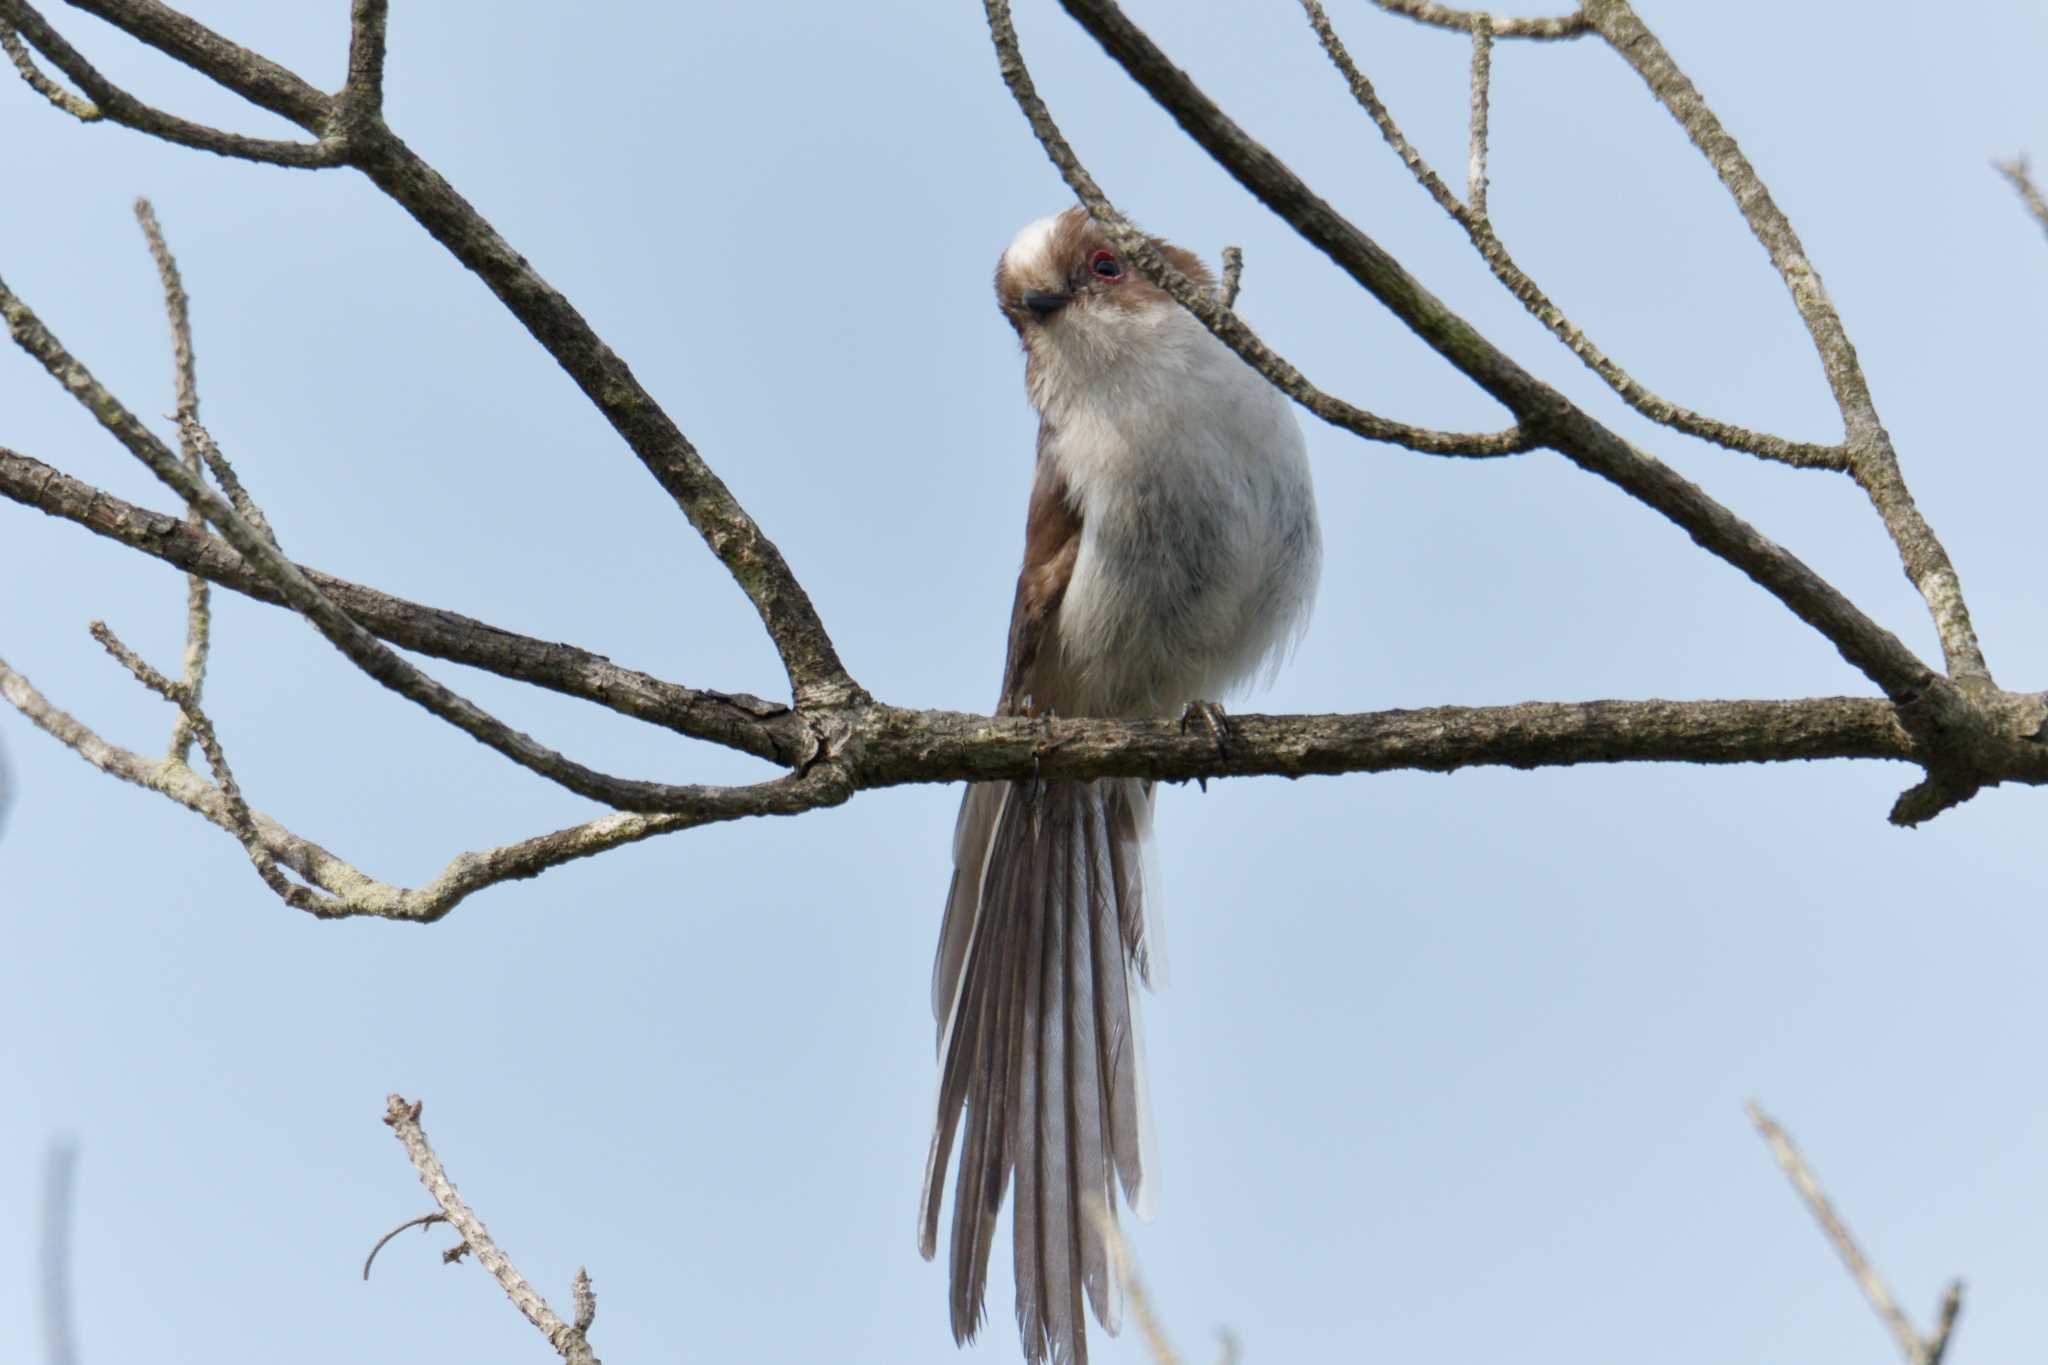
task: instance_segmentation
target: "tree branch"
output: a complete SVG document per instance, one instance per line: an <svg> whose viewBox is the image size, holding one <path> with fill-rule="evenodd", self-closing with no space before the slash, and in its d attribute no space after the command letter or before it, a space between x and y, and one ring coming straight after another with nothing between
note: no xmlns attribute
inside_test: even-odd
<svg viewBox="0 0 2048 1365"><path fill-rule="evenodd" d="M474 892L505 881L528 878L559 865L662 834L755 815L789 815L844 801L849 791L835 766L822 764L808 772L745 787L705 788L696 809L687 813L645 815L615 812L578 825L502 846L457 854L434 881L415 890L382 883L319 845L292 832L259 811L247 812L263 851L333 899L298 906L321 918L370 917L418 923L437 922ZM0 696L34 724L104 773L167 797L240 839L241 826L224 793L178 760L149 758L112 744L44 697L27 679L0 658Z"/></svg>
<svg viewBox="0 0 2048 1365"><path fill-rule="evenodd" d="M149 106L107 80L56 32L26 0L0 0L0 33L14 28L68 77L91 99L85 106L39 77L23 53L15 63L31 86L84 122L107 121L177 144L236 158L295 168L309 169L342 164L339 144L298 142L253 138L198 124ZM93 11L93 4L79 3L78 7Z"/></svg>
<svg viewBox="0 0 2048 1365"><path fill-rule="evenodd" d="M1460 226L1498 281L1547 329L1634 410L1656 423L1724 447L1799 468L1847 469L1847 456L1842 447L1790 441L1701 414L1667 399L1645 387L1587 337L1512 258L1480 203L1476 208L1461 201L1407 139L1370 82L1352 58L1318 0L1301 0L1317 39L1363 110L1372 118L1384 138L1431 199ZM1484 111L1483 97L1475 88L1475 118ZM1474 130L1482 136L1479 167L1484 168L1483 128ZM1475 62L1480 40L1475 30Z"/></svg>
<svg viewBox="0 0 2048 1365"><path fill-rule="evenodd" d="M325 899L285 878L257 830L251 812L234 777L214 729L191 687L171 682L131 650L102 621L94 621L90 628L91 635L143 685L179 708L190 736L198 741L212 771L226 817L225 827L242 845L263 883L286 904L322 917L338 917ZM183 751L173 753L168 761L183 764Z"/></svg>
<svg viewBox="0 0 2048 1365"><path fill-rule="evenodd" d="M1937 1343L1922 1340L1818 1184L1801 1153L1785 1131L1752 1100L1745 1110L1778 1162L1897 1345L1908 1365L1938 1365L1961 1305L1962 1282L1956 1280L1947 1291L1940 1312Z"/></svg>
<svg viewBox="0 0 2048 1365"><path fill-rule="evenodd" d="M1992 682L1956 573L1944 547L1920 513L1904 481L1890 435L1878 417L1865 376L1839 316L1796 233L1745 156L1700 95L1625 0L1586 0L1583 11L1594 28L1642 79L1712 165L1783 280L1818 353L1846 427L1849 472L1866 493L1895 544L1908 577L1920 591L1937 628L1951 679L1988 687Z"/></svg>
<svg viewBox="0 0 2048 1365"><path fill-rule="evenodd" d="M95 122L103 117L101 111L88 100L60 86L38 68L6 9L0 7L0 49L4 49L25 83L61 111L69 114L83 122Z"/></svg>
<svg viewBox="0 0 2048 1365"><path fill-rule="evenodd" d="M499 1249L478 1217L460 1197L428 1141L419 1121L423 1105L389 1094L384 1122L394 1130L426 1189L482 1267L492 1275L519 1311L543 1334L568 1365L600 1365L585 1336L595 1307L586 1273L579 1269L575 1290L577 1322L564 1322Z"/></svg>
<svg viewBox="0 0 2048 1365"><path fill-rule="evenodd" d="M1244 265L1244 254L1241 247L1233 245L1224 247L1221 253L1222 270L1219 285L1219 296L1224 308L1233 310L1241 290Z"/></svg>
<svg viewBox="0 0 2048 1365"><path fill-rule="evenodd" d="M266 144L137 114L126 97L103 81L21 0L0 0L15 11L30 40L91 94L107 93L123 110L100 100L107 117L152 134L233 154L297 165L351 164L363 172L481 279L565 370L667 491L753 603L789 674L799 707L853 705L866 696L847 673L813 605L778 550L626 366L563 295L556 291L436 172L375 116L373 73L381 68L382 2L362 0L352 17L351 84L336 101L294 74L155 0L72 0L77 5L240 95L320 136L318 145Z"/></svg>
<svg viewBox="0 0 2048 1365"><path fill-rule="evenodd" d="M1475 15L1471 28L1472 45L1467 186L1467 207L1472 216L1482 221L1488 218L1486 197L1488 184L1487 173L1491 62L1494 33L1493 23L1489 15Z"/></svg>
<svg viewBox="0 0 2048 1365"><path fill-rule="evenodd" d="M346 98L354 103L359 117L381 117L383 105L383 85L387 38L388 0L351 0L351 34L345 91Z"/></svg>
<svg viewBox="0 0 2048 1365"><path fill-rule="evenodd" d="M172 335L176 414L180 426L182 453L188 472L198 479L203 474L195 361L189 319L189 300L150 201L138 197L133 208L159 274ZM202 694L210 640L211 619L208 583L202 576L187 573L187 629L182 682L183 694L197 707ZM192 721L182 705L170 737L169 756L182 762L187 757L192 739ZM205 533L204 515L196 505L188 505L186 525L192 532Z"/></svg>
<svg viewBox="0 0 2048 1365"><path fill-rule="evenodd" d="M1451 772L1470 767L1539 768L1625 762L1742 763L1849 757L1921 762L1924 754L1893 705L1880 699L1838 697L1779 701L1616 700L1394 710L1337 715L1230 715L1225 752L1200 728L1183 731L1177 720L1121 721L1087 719L999 718L875 705L847 749L857 788L937 781L1128 776L1180 782L1209 777L1272 775L1291 777L1401 771ZM2028 770L2048 782L2048 753Z"/></svg>
<svg viewBox="0 0 2048 1365"><path fill-rule="evenodd" d="M814 746L808 730L788 706L749 695L687 688L617 664L576 646L534 639L448 610L410 601L298 564L299 570L330 600L366 629L400 647L585 700L686 736L723 745L789 767L801 762ZM0 496L37 509L261 602L286 607L283 593L224 542L161 513L136 506L26 456L0 446Z"/></svg>
<svg viewBox="0 0 2048 1365"><path fill-rule="evenodd" d="M276 546L209 488L197 481L161 443L50 333L29 307L0 280L0 309L15 340L141 462L189 503L199 507L239 554L272 581L286 601L364 673L516 763L576 793L621 810L683 814L707 812L721 804L724 789L621 778L578 763L521 733L407 662L329 600Z"/></svg>

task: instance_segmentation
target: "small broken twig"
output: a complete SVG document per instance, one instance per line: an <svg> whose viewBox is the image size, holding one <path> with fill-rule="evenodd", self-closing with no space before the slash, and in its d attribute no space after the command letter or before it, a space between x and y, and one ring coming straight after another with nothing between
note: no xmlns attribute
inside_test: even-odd
<svg viewBox="0 0 2048 1365"><path fill-rule="evenodd" d="M389 1094L384 1119L404 1146L421 1181L440 1208L441 1214L463 1239L463 1244L498 1282L515 1306L543 1334L568 1365L600 1365L585 1336L596 1307L587 1273L579 1271L575 1291L575 1323L563 1321L499 1249L475 1213L461 1199L429 1143L419 1121L423 1105Z"/></svg>
<svg viewBox="0 0 2048 1365"><path fill-rule="evenodd" d="M1221 254L1222 264L1222 275L1219 293L1224 308L1233 308L1240 293L1244 260L1243 247L1233 245L1224 247Z"/></svg>

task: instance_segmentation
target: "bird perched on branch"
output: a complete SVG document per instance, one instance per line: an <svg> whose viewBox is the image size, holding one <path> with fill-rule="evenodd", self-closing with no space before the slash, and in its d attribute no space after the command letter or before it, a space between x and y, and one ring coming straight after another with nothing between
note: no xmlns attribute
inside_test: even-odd
<svg viewBox="0 0 2048 1365"><path fill-rule="evenodd" d="M1302 437L1287 400L1112 246L1102 229L1079 206L1024 227L1003 255L994 278L1000 308L1023 342L1028 395L1041 420L998 715L1168 717L1207 705L1275 662L1304 625L1319 572L1320 539ZM955 1133L960 1144L950 1249L951 1325L958 1342L980 1327L995 1220L1013 1174L1017 1313L1026 1360L1086 1365L1082 1294L1108 1332L1117 1331L1121 1311L1093 1204L1114 1215L1116 1184L1139 1217L1147 1216L1150 1139L1134 983L1151 980L1158 913L1145 867L1153 802L1150 780L984 782L968 787L954 832L954 867L932 979L942 1078L919 1219L920 1252L932 1258ZM1154 240L1165 260L1204 288L1212 278L1193 254Z"/></svg>

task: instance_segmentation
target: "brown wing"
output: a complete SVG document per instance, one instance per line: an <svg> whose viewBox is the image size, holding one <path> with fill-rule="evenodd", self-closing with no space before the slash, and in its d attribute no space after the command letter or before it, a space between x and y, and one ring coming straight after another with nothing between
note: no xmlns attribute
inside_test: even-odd
<svg viewBox="0 0 2048 1365"><path fill-rule="evenodd" d="M1053 627L1072 574L1081 542L1082 520L1065 483L1044 451L1050 427L1041 425L1036 475L1027 512L1024 556L1014 600L1002 690L997 709L1000 715L1034 715L1057 709L1059 700L1053 687L1047 650L1053 647Z"/></svg>

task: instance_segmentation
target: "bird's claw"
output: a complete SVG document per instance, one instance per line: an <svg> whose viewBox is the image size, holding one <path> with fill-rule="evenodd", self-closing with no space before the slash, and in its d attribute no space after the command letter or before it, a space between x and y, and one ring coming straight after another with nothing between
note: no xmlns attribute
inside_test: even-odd
<svg viewBox="0 0 2048 1365"><path fill-rule="evenodd" d="M1219 703L1203 700L1190 700L1184 707L1179 723L1182 735L1188 733L1192 722L1199 719L1215 746L1218 760L1227 760L1230 756L1228 737L1230 722L1224 708ZM1197 777L1198 784L1206 794L1206 777Z"/></svg>

